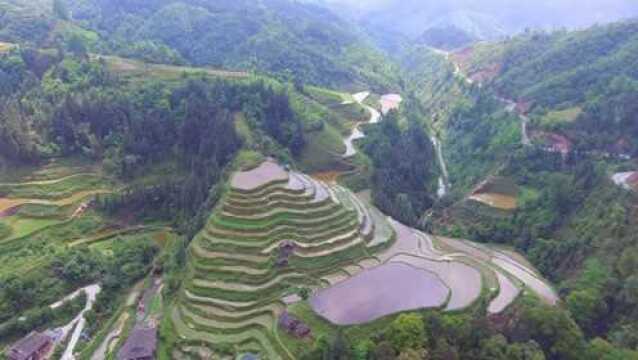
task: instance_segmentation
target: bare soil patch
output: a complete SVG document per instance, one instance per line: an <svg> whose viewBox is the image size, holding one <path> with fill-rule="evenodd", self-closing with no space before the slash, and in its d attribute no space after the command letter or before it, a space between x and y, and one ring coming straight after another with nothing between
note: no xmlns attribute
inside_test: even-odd
<svg viewBox="0 0 638 360"><path fill-rule="evenodd" d="M402 98L399 94L386 94L381 97L380 101L382 114L386 115L389 111L398 109L403 99Z"/></svg>

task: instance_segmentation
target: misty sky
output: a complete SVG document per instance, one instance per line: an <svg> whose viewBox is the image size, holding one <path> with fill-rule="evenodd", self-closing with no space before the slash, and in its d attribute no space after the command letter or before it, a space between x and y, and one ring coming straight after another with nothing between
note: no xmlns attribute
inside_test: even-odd
<svg viewBox="0 0 638 360"><path fill-rule="evenodd" d="M414 33L422 30L427 27L427 23L434 21L451 13L468 12L478 13L491 16L505 28L511 31L521 30L525 27L582 27L591 25L595 23L605 23L625 18L638 16L638 0L323 0L334 5L342 5L360 16L367 16L373 21L383 22L391 26L392 19L398 23L394 24L397 29L409 33Z"/></svg>

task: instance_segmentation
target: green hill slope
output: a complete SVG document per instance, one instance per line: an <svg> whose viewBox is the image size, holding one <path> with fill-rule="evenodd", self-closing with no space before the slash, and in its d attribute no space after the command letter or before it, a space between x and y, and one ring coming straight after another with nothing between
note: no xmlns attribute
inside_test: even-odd
<svg viewBox="0 0 638 360"><path fill-rule="evenodd" d="M275 74L282 77L294 77L305 82L321 85L359 85L363 82L376 87L390 86L397 83L397 79L390 65L367 43L357 30L324 8L306 3L283 0L239 1L161 1L142 6L120 2L71 1L74 21L99 33L105 41L102 48L127 56L139 57L151 61L165 61L184 62L194 65L222 66L230 69L253 70Z"/></svg>
<svg viewBox="0 0 638 360"><path fill-rule="evenodd" d="M635 227L635 195L621 189L610 180L613 173L635 169L636 145L636 125L635 121L638 75L633 65L638 53L637 22L630 21L574 32L532 32L498 43L483 43L451 54L437 53L421 48L406 62L410 66L412 83L424 104L433 106L433 126L441 132L453 190L446 208L433 214L436 231L484 242L495 242L515 247L526 254L545 276L559 282L568 309L588 339L603 338L617 348L635 349L636 343L629 334L635 330L636 313L628 310L634 302L628 296L636 280L626 272L634 264L636 241L629 236ZM494 175L518 186L518 191L509 193L517 200L516 208L505 211L496 207L481 193ZM500 194L505 188L497 183L494 193ZM627 351L625 357L636 356ZM434 65L441 71L431 71Z"/></svg>

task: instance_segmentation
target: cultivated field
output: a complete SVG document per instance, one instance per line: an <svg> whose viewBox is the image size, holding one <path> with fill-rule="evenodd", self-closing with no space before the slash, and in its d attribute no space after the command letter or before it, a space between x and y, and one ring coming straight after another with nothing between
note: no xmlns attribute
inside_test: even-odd
<svg viewBox="0 0 638 360"><path fill-rule="evenodd" d="M490 302L488 312L501 313L526 288L551 304L557 301L555 293L533 269L508 253L460 240L436 238L407 227L387 218L376 209L344 188L334 184L329 185L297 172L288 172L270 160L251 170L234 174L231 187L201 233L196 236L189 249L188 275L177 302L171 311L172 325L178 336L177 353L231 348L239 352L257 351L271 359L293 359L304 342L288 334L276 324L281 313L287 310L320 332L339 326L364 325L403 311L426 308L440 308L451 312L468 308L485 295ZM311 296L305 302L302 289L310 290Z"/></svg>
<svg viewBox="0 0 638 360"><path fill-rule="evenodd" d="M51 163L37 168L23 169L9 178L3 178L0 182L0 264L0 275L22 274L38 269L49 261L58 249L63 250L80 245L99 246L107 252L111 241L131 239L167 230L163 227L124 226L105 219L95 210L94 200L96 196L116 191L119 183L106 177L89 165L70 160Z"/></svg>
<svg viewBox="0 0 638 360"><path fill-rule="evenodd" d="M469 199L500 210L509 211L515 210L518 206L518 195L519 189L510 179L501 177L491 177L477 187L472 193Z"/></svg>
<svg viewBox="0 0 638 360"><path fill-rule="evenodd" d="M10 43L2 42L0 42L0 54L5 53L9 51L15 47L15 45Z"/></svg>
<svg viewBox="0 0 638 360"><path fill-rule="evenodd" d="M110 70L126 78L133 79L158 78L165 80L177 80L185 74L201 74L212 77L237 78L244 78L249 76L247 72L221 70L205 68L198 68L182 66L177 66L158 64L150 64L135 60L113 56L93 55L93 59L105 61Z"/></svg>
<svg viewBox="0 0 638 360"><path fill-rule="evenodd" d="M180 352L186 352L195 344L207 343L212 350L221 344L234 346L241 351L257 351L272 359L294 357L281 342L276 326L278 317L285 309L284 298L302 288L315 289L329 285L330 276L337 269L352 267L361 269L368 264L377 262L370 257L372 240L379 244L391 242L392 234L386 234L386 239L373 239L376 235L371 219L360 202L353 194L342 189L337 190L300 173L285 172L273 162L267 162L250 171L237 173L231 181L231 189L204 229L196 238L190 247L189 274L179 301L172 311L173 324L180 338Z"/></svg>

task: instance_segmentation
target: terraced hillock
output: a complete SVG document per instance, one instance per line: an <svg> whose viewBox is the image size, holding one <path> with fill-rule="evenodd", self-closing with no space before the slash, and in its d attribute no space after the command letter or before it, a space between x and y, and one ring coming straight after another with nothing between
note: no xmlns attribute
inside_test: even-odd
<svg viewBox="0 0 638 360"><path fill-rule="evenodd" d="M438 308L445 311L461 311L486 298L489 302L486 312L492 314L503 312L521 293L533 294L549 304L555 304L558 298L553 290L527 262L515 253L461 240L435 237L407 227L385 216L346 189L336 185L328 185L300 173L285 170L270 160L255 169L234 174L230 189L202 231L195 237L189 249L188 275L171 313L172 321L179 339L174 356L193 355L204 345L216 352L257 352L269 359L292 359L299 355L301 341L278 327L279 316L286 310L307 324L324 324L314 336L321 336L327 323L333 327L365 324L399 312L424 308ZM301 301L302 288L312 291L309 301Z"/></svg>
<svg viewBox="0 0 638 360"><path fill-rule="evenodd" d="M279 341L276 329L278 317L286 307L284 299L300 288L318 288L333 284L365 268L378 265L379 261L369 255L376 249L390 243L394 236L391 226L383 216L372 214L358 198L348 191L337 186L332 187L299 173L286 171L270 160L250 171L237 173L232 179L231 188L203 231L193 241L189 250L189 274L172 315L173 323L181 340L181 350L186 353L194 345L205 343L214 350L224 346L234 346L236 351L255 351L264 354L269 359L294 358Z"/></svg>

